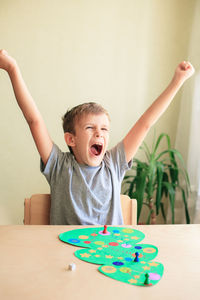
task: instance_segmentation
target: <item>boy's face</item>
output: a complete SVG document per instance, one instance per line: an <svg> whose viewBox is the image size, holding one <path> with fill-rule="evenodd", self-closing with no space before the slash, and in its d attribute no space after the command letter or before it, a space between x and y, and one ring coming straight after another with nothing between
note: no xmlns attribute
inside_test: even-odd
<svg viewBox="0 0 200 300"><path fill-rule="evenodd" d="M100 165L108 146L109 138L109 127L110 123L108 118L106 114L85 114L75 123L75 135L71 134L71 147L73 151L75 157L78 163L83 165L96 166ZM70 144L67 142L68 146Z"/></svg>

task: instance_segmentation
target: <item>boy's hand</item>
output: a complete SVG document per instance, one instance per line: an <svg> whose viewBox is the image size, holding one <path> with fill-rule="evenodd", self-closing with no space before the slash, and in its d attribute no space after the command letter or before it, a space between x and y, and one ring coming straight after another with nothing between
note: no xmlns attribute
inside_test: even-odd
<svg viewBox="0 0 200 300"><path fill-rule="evenodd" d="M6 70L8 73L16 64L15 60L10 56L8 54L5 50L0 50L0 68Z"/></svg>
<svg viewBox="0 0 200 300"><path fill-rule="evenodd" d="M180 63L177 67L175 71L174 79L182 82L182 83L194 74L195 71L194 68L190 62L189 62L184 61Z"/></svg>

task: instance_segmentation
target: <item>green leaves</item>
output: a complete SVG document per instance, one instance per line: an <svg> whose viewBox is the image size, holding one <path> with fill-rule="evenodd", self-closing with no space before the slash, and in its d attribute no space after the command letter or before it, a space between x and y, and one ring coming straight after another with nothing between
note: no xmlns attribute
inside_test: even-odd
<svg viewBox="0 0 200 300"><path fill-rule="evenodd" d="M145 142L144 142L140 149L144 151L146 161L141 161L135 158L133 161L133 174L124 177L123 186L125 183L127 188L125 192L129 197L137 199L138 207L137 216L138 214L138 222L140 217L143 205L148 206L149 212L146 223L150 224L152 214L154 213L154 209L152 207L152 199L154 199L154 204L157 216L159 214L160 210L165 221L166 221L166 214L164 208L164 201L168 198L171 211L172 218L171 220L173 225L175 222L175 202L177 191L180 190L185 210L186 222L190 224L189 210L188 212L187 200L190 189L190 183L188 174L181 153L177 150L171 148L171 143L170 138L167 134L163 133L158 136L157 142L153 142L152 150L151 151ZM158 150L163 139L166 139L167 149L159 153Z"/></svg>

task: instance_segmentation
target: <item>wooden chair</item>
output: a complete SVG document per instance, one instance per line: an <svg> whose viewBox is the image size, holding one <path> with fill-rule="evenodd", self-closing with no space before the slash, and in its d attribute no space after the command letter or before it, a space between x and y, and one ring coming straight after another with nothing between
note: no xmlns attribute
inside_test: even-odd
<svg viewBox="0 0 200 300"><path fill-rule="evenodd" d="M24 224L27 225L49 225L50 223L50 194L35 194L30 197L31 198L26 198L24 202ZM137 223L137 202L135 199L131 199L126 195L121 195L121 200L122 212L125 226L126 225L136 225Z"/></svg>
<svg viewBox="0 0 200 300"><path fill-rule="evenodd" d="M122 213L124 222L124 225L137 225L137 201L138 200L129 198L129 196L121 194L120 196L121 200Z"/></svg>

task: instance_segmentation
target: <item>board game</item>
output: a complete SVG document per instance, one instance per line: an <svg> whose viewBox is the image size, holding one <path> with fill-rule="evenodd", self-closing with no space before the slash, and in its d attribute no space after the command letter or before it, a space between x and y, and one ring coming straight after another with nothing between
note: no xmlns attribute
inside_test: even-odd
<svg viewBox="0 0 200 300"><path fill-rule="evenodd" d="M160 280L163 274L164 268L163 264L152 260L158 255L158 249L156 246L149 244L139 244L144 239L145 235L141 231L126 227L105 226L101 227L96 227L71 230L60 234L59 237L61 241L83 248L74 252L75 256L81 260L91 263L102 265L97 269L105 275L116 280L133 285L146 286L151 286L157 284Z"/></svg>

